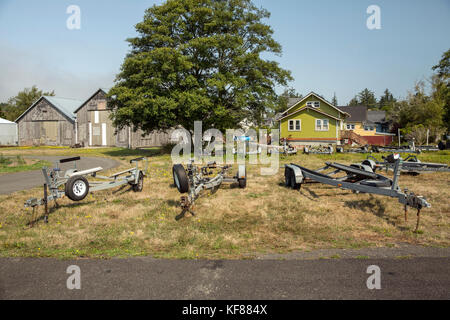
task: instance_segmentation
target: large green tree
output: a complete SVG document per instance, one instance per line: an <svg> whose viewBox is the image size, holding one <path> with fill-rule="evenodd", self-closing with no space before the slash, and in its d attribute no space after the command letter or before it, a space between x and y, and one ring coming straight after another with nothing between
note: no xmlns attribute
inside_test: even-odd
<svg viewBox="0 0 450 320"><path fill-rule="evenodd" d="M131 46L131 51L127 56L116 79L116 83L109 94L114 112L112 116L115 124L120 127L130 124L147 132L157 129L166 129L180 125L192 131L195 120L202 120L204 127L222 129L236 127L244 118L258 123L267 108L274 109L277 102L276 85L286 86L288 81L292 79L289 71L284 70L275 62L261 58L261 54L270 53L281 55L281 46L272 38L273 30L262 21L270 16L268 11L258 8L249 0L169 0L162 4L154 6L146 10L143 21L135 25L138 36L127 40Z"/></svg>
<svg viewBox="0 0 450 320"><path fill-rule="evenodd" d="M443 54L442 58L439 63L433 67L433 70L436 71L436 75L434 76L432 81L433 89L433 98L443 102L444 106L444 114L443 118L444 124L448 132L450 132L450 49Z"/></svg>
<svg viewBox="0 0 450 320"><path fill-rule="evenodd" d="M370 109L372 109L376 107L377 103L374 92L370 90L367 88L366 88L363 90L357 95L359 104L365 106L366 106Z"/></svg>
<svg viewBox="0 0 450 320"><path fill-rule="evenodd" d="M438 141L443 132L442 129L443 122L442 118L444 113L443 103L439 99L435 99L434 96L435 88L431 96L427 95L425 91L425 85L422 80L415 85L414 91L408 93L407 99L394 103L392 109L389 110L387 115L388 119L392 121L394 128L402 128L402 134L409 140L414 137L417 143L424 144L427 130L430 130L431 141Z"/></svg>
<svg viewBox="0 0 450 320"><path fill-rule="evenodd" d="M397 101L396 100L393 95L389 90L390 89L386 89L384 92L384 93L380 98L378 104L378 108L386 111L392 108L393 104Z"/></svg>
<svg viewBox="0 0 450 320"><path fill-rule="evenodd" d="M48 92L44 92L36 87L35 85L30 88L26 88L18 93L15 97L10 98L7 103L2 106L1 111L5 118L11 121L14 121L34 103L39 98L44 95L49 96L53 96L55 95L54 91Z"/></svg>

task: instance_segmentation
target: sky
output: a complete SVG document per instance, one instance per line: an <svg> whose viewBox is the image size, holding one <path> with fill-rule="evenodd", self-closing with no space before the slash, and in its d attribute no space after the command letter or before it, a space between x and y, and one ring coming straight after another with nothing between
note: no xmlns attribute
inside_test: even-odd
<svg viewBox="0 0 450 320"><path fill-rule="evenodd" d="M369 88L379 97L387 87L398 98L405 97L417 81L427 79L432 73L431 67L438 63L443 53L450 48L450 0L252 0L256 5L271 11L271 17L266 21L274 30L273 38L283 46L283 56L267 54L263 58L278 61L283 68L291 71L294 79L289 85L302 95L313 91L329 99L336 93L339 105L345 105L362 89ZM162 3L162 0L89 0L27 0L0 0L0 102L5 101L24 88L34 86L46 91L54 90L57 96L81 99L85 99L100 87L111 87L129 48L126 39L136 35L134 25L142 20L146 8ZM366 22L369 16L366 9L371 5L379 6L381 13L381 30L368 30ZM78 5L81 11L80 30L67 29L66 22L70 15L66 11L70 5Z"/></svg>

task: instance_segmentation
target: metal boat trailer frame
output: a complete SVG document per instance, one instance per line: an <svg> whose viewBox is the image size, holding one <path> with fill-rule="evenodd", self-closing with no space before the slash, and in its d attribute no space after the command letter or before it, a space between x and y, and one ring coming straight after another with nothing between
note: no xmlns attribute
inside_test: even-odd
<svg viewBox="0 0 450 320"><path fill-rule="evenodd" d="M356 148L344 149L344 147L337 147L336 152L339 153L369 153L369 146L367 145L364 146Z"/></svg>
<svg viewBox="0 0 450 320"><path fill-rule="evenodd" d="M232 167L231 165L219 166L215 162L211 162L203 167L198 167L194 165L192 160L185 170L185 168L182 164L177 164L173 166L173 172L174 184L181 194L189 194L186 196L182 196L180 201L182 211L176 218L177 221L183 218L187 212L195 216L194 209L195 202L200 196L203 190L217 190L224 183L238 183L240 188L242 189L246 188L247 180L246 166L240 164L236 176L231 177L226 175ZM220 169L219 173L214 177L210 178L213 173L212 169Z"/></svg>
<svg viewBox="0 0 450 320"><path fill-rule="evenodd" d="M311 147L305 146L303 150L303 153L308 155L311 154L323 154L330 155L334 153L334 149L332 145L325 146L319 145L321 146L315 146Z"/></svg>
<svg viewBox="0 0 450 320"><path fill-rule="evenodd" d="M77 202L83 200L89 192L99 191L113 188L129 184L135 192L140 192L143 188L143 181L148 169L148 159L145 157L131 160L129 164L135 164L135 167L127 170L116 173L108 177L96 174L104 169L102 167L92 168L87 170L77 171L76 162L82 158L78 157L63 159L55 163L55 168L50 169L46 167L41 168L45 180L44 187L44 197L40 199L34 198L27 200L24 205L26 208L31 207L34 215L36 207L43 205L45 206L45 212L44 221L48 223L48 203L54 200L56 209L58 206L57 200L66 196L73 201ZM58 164L66 163L74 161L74 168L66 170L63 175L60 175L61 170ZM139 162L146 161L145 170L139 169ZM90 176L104 181L88 181L86 176ZM59 188L65 186L63 191Z"/></svg>
<svg viewBox="0 0 450 320"><path fill-rule="evenodd" d="M450 168L447 164L422 162L418 159L416 155L409 155L404 159L402 161L401 172L406 173L418 175L421 173L438 172L450 172ZM395 168L396 156L392 154L386 157L384 156L381 158L385 161L379 161L374 157L369 155L366 160L363 161L362 164L369 165L375 173L376 169L377 170L393 171Z"/></svg>
<svg viewBox="0 0 450 320"><path fill-rule="evenodd" d="M404 206L405 214L405 221L407 221L408 215L408 207L417 209L417 220L415 232L418 231L420 220L420 213L422 208L430 208L431 206L424 197L416 195L406 189L402 192L398 184L402 165L402 160L399 158L395 163L393 180L379 174L374 173L368 166L362 165L360 169L357 165L349 166L336 163L327 162L325 167L318 170L311 170L295 164L285 165L285 176L286 186L296 189L300 189L302 184L309 183L320 183L330 185L339 188L352 191L355 193L364 193L381 195L396 198ZM342 172L347 175L343 177L337 177L336 175ZM324 173L328 169L334 169L334 171L328 174Z"/></svg>

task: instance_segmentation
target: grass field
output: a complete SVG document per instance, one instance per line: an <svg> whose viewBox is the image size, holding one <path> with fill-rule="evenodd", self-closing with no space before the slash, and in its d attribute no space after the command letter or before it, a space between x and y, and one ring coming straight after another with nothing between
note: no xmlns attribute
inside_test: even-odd
<svg viewBox="0 0 450 320"><path fill-rule="evenodd" d="M25 171L38 170L44 166L50 165L50 163L46 161L43 161L35 159L28 159L30 158L25 159L19 155L12 157L9 156L7 157L0 154L0 174L5 173L20 172Z"/></svg>
<svg viewBox="0 0 450 320"><path fill-rule="evenodd" d="M51 213L49 223L45 225L41 219L31 229L28 225L31 219L31 210L25 210L22 205L29 197L42 197L40 188L0 196L0 256L9 256L75 258L86 257L103 258L151 255L160 258L205 259L227 258L232 259L253 258L264 253L283 253L299 250L311 250L319 248L357 248L377 246L389 247L401 243L446 247L450 245L450 173L432 173L415 176L401 175L400 186L426 197L433 207L422 211L420 233L413 233L415 225L415 214L410 209L410 219L405 223L403 209L396 199L364 194L357 194L323 185L310 185L302 187L301 192L287 189L283 186L284 178L282 168L276 176L260 176L260 166L248 166L248 182L246 190L225 186L213 194L207 193L196 202L195 217L188 216L179 222L174 217L180 213L179 203L180 195L172 185L173 181L171 171L172 163L169 155L161 154L158 149L144 150L130 150L115 148L101 149L35 148L5 148L0 151L5 155L71 155L112 157L123 164L117 171L129 167L128 160L140 156L150 156L150 173L146 179L143 193L133 193L130 188L94 193L78 204L66 199L59 201L61 207ZM323 161L334 160L348 164L361 160L366 156L360 154L300 155L281 158L281 164L295 162L314 169L323 166ZM422 161L450 163L450 152L445 151L436 153L428 153L418 156Z"/></svg>

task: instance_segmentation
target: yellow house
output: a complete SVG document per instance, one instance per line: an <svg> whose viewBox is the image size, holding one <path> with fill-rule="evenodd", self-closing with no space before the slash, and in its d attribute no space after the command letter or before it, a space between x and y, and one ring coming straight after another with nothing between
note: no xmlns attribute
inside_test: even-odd
<svg viewBox="0 0 450 320"><path fill-rule="evenodd" d="M292 101L290 106L282 115L280 122L280 136L289 143L296 146L314 145L321 144L337 144L340 139L340 131L344 129L345 120L349 115L332 104L316 93L312 92L303 98Z"/></svg>

